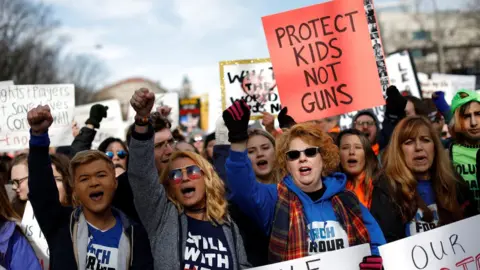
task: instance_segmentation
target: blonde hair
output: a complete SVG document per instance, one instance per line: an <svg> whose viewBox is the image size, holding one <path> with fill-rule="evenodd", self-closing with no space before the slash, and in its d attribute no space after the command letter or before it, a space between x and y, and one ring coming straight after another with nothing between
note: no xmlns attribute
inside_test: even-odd
<svg viewBox="0 0 480 270"><path fill-rule="evenodd" d="M174 193L170 186L170 182L168 178L168 174L172 168L172 162L179 158L187 158L192 160L202 171L206 189L205 193L206 201L206 217L213 225L222 224L229 221L227 206L227 201L225 198L226 192L225 187L223 182L214 170L211 164L204 158L200 155L190 151L179 151L173 153L169 161L167 168L162 173L160 177L161 183L166 187L168 199L176 206L179 212L184 212L183 204L182 206L179 201L175 199Z"/></svg>
<svg viewBox="0 0 480 270"><path fill-rule="evenodd" d="M406 118L399 122L394 131L382 159L384 172L391 191L395 201L399 207L401 212L403 221L407 222L411 220L419 207L425 214L424 221L431 221L433 217L432 213L421 199L416 190L417 184L417 180L406 164L402 145L406 140L416 137L422 127L426 127L434 144L435 157L431 169L430 167L432 185L435 192L435 198L439 211L441 224L447 224L461 219L460 207L457 198L457 179L454 172L447 154L445 151L438 135L435 131L429 120L421 116L412 116Z"/></svg>
<svg viewBox="0 0 480 270"><path fill-rule="evenodd" d="M319 147L319 151L323 162L322 176L326 176L332 173L337 169L340 162L340 159L338 147L334 143L332 137L325 132L315 123L303 123L294 125L291 129L285 131L278 140L276 151L277 168L279 169L279 173L281 177L285 177L288 173L287 168L287 162L286 153L289 149L291 141L296 138L299 138L303 141L313 146Z"/></svg>
<svg viewBox="0 0 480 270"><path fill-rule="evenodd" d="M70 183L71 187L75 187L75 171L79 166L93 162L98 160L102 160L106 162L110 170L111 169L114 173L115 169L113 162L105 153L97 150L86 150L77 153L70 162L70 176L71 174Z"/></svg>

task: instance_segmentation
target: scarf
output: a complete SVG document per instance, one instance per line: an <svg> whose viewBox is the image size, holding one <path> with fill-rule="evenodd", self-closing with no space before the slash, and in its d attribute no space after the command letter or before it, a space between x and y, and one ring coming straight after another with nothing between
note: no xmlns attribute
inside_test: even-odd
<svg viewBox="0 0 480 270"><path fill-rule="evenodd" d="M352 191L356 195L359 200L366 208L370 209L372 197L372 193L369 197L367 201L365 194L366 196L367 189L364 187L366 174L363 171L362 173L359 177L356 186L354 186L353 181L350 179L348 180L346 185L346 189ZM368 189L370 193L374 192L373 191L373 182L370 178Z"/></svg>
<svg viewBox="0 0 480 270"><path fill-rule="evenodd" d="M377 143L373 145L372 144L372 149L376 156L378 156L378 155L380 152L380 147L378 143Z"/></svg>
<svg viewBox="0 0 480 270"><path fill-rule="evenodd" d="M307 233L302 204L298 197L291 191L287 187L283 181L277 185L278 200L276 207L270 239L269 248L269 263L275 263L300 258L308 256L308 244ZM349 191L345 191L334 196L331 200L334 211L338 221L342 227L347 233L350 246L358 245L371 242L368 231L363 223L359 201L353 193Z"/></svg>

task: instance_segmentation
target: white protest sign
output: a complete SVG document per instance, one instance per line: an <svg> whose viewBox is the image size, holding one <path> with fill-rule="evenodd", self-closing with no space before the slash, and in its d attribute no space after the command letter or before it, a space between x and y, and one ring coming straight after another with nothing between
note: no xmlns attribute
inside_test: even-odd
<svg viewBox="0 0 480 270"><path fill-rule="evenodd" d="M38 105L49 105L54 120L52 125L49 129L50 142L52 147L70 145L73 139L71 132L71 124L73 119L75 103L74 85L70 84L63 84L61 85L16 85L6 86L0 85L0 151L22 150L28 147L30 137L29 132L30 127L27 120L27 112Z"/></svg>
<svg viewBox="0 0 480 270"><path fill-rule="evenodd" d="M108 107L107 114L107 118L102 119L100 125L100 129L98 129L94 140L92 143L92 148L96 149L100 143L104 140L109 137L115 137L125 141L125 131L123 127L123 120L120 105L120 101L113 99L111 100L101 101L89 104L87 104L75 107L75 114L74 118L77 123L79 127L83 127L85 122L89 117L90 113L90 109L93 105L100 104Z"/></svg>
<svg viewBox="0 0 480 270"><path fill-rule="evenodd" d="M152 109L152 112L156 111L157 107L163 106L167 106L171 108L171 112L168 118L171 122L172 126L172 130L179 126L179 97L178 93L171 92L168 93L155 94L155 105ZM136 113L133 107L129 106L128 116L128 120L130 124L134 123L134 118Z"/></svg>
<svg viewBox="0 0 480 270"><path fill-rule="evenodd" d="M14 85L14 83L11 79L10 81L0 81L0 85L3 86L7 86Z"/></svg>
<svg viewBox="0 0 480 270"><path fill-rule="evenodd" d="M355 112L351 112L341 115L339 126L340 126L341 130L349 129L350 128L355 128L353 127L352 127L352 123L353 119L359 111L353 111ZM381 127L384 119L385 106L380 106L378 107L372 108L373 111L378 120L378 126ZM380 130L377 131L380 132Z"/></svg>
<svg viewBox="0 0 480 270"><path fill-rule="evenodd" d="M431 98L433 93L437 91L443 91L445 94L445 98L448 103L450 103L453 97L455 92L451 81L449 80L435 80L431 80L421 81L421 86L423 98Z"/></svg>
<svg viewBox="0 0 480 270"><path fill-rule="evenodd" d="M412 95L421 99L421 95L416 76L414 64L407 50L391 54L386 57L386 62L388 74L390 81L390 85L395 85L400 92L407 91Z"/></svg>
<svg viewBox="0 0 480 270"><path fill-rule="evenodd" d="M471 90L475 90L476 88L476 76L474 75L462 75L450 74L432 73L432 80L449 80L451 81L453 86L453 90L456 92L461 89Z"/></svg>
<svg viewBox="0 0 480 270"><path fill-rule="evenodd" d="M479 269L480 265L480 235L477 231L480 224L480 215L448 225L444 226L410 237L384 245L379 247L380 253L383 260L383 264L386 270L394 270L417 269L432 270L475 269Z"/></svg>
<svg viewBox="0 0 480 270"><path fill-rule="evenodd" d="M33 248L44 270L49 270L49 248L45 237L44 236L34 215L33 209L30 202L27 201L21 225L25 235L29 241Z"/></svg>
<svg viewBox="0 0 480 270"><path fill-rule="evenodd" d="M219 63L220 67L220 79L222 98L222 109L224 110L233 104L233 102L239 99L243 99L251 108L251 119L258 119L262 117L262 112L267 112L271 114L276 115L280 112L281 108L280 96L279 96L274 77L272 65L269 59L253 59L249 60L245 60L223 61ZM244 78L244 86L242 89L242 78Z"/></svg>
<svg viewBox="0 0 480 270"><path fill-rule="evenodd" d="M252 270L291 270L289 269L302 270L327 269L358 269L364 257L371 255L370 245L368 244L361 245L329 252L326 252L298 259L263 266L255 268L249 268Z"/></svg>

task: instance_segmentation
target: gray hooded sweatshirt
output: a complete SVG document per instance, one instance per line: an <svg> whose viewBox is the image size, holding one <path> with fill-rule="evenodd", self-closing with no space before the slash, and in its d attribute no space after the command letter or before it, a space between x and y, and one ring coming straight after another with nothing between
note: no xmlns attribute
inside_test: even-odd
<svg viewBox="0 0 480 270"><path fill-rule="evenodd" d="M187 227L188 223L186 215L179 212L173 203L168 200L166 192L159 180L159 176L155 164L153 134L154 136L153 128L149 127L149 132L146 134L138 134L133 132L129 148L129 157L128 176L134 197L134 203L140 218L147 232L154 260L154 265L155 269L183 269L183 261L186 245L188 228ZM223 229L234 264L232 269L237 270L250 267L247 259L242 240L238 228L233 221L222 225Z"/></svg>

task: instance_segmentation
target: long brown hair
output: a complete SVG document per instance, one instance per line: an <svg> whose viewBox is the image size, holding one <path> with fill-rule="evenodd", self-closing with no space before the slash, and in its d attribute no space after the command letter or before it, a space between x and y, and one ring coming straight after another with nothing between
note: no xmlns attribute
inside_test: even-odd
<svg viewBox="0 0 480 270"><path fill-rule="evenodd" d="M413 218L418 208L422 209L424 213L424 221L432 221L433 215L416 191L417 185L417 181L413 174L408 168L405 162L405 156L402 149L402 144L409 139L416 137L422 127L426 127L434 144L435 157L431 168L430 169L432 186L435 193L435 199L439 212L440 224L447 224L461 219L462 216L457 198L457 184L458 179L455 174L453 168L441 142L430 121L423 117L419 116L412 116L402 120L395 128L385 153L382 159L384 172L394 199L400 209L403 221L408 222Z"/></svg>
<svg viewBox="0 0 480 270"><path fill-rule="evenodd" d="M0 185L0 221L10 221L12 220L19 221L21 218L13 208L10 202L4 185Z"/></svg>
<svg viewBox="0 0 480 270"><path fill-rule="evenodd" d="M68 157L62 154L51 154L50 157L51 157L52 165L54 165L56 169L62 176L62 184L64 188L65 192L65 198L63 202L60 203L63 205L68 206L72 206L72 195L73 191L71 185L70 186L71 178L71 177L69 169L69 165L70 161Z"/></svg>
<svg viewBox="0 0 480 270"><path fill-rule="evenodd" d="M348 129L343 131L338 135L337 140L337 145L340 149L341 145L341 139L346 135L353 135L358 137L362 145L364 151L365 159L365 166L364 170L365 174L365 179L362 187L365 192L365 200L369 201L371 197L373 191L373 187L372 183L376 181L379 171L379 163L377 158L373 150L370 142L368 138L364 134L359 131L355 129ZM359 183L353 182L353 187L356 188ZM345 172L342 166L340 164L340 171ZM354 179L349 179L347 180L351 181Z"/></svg>

